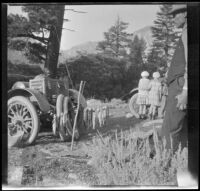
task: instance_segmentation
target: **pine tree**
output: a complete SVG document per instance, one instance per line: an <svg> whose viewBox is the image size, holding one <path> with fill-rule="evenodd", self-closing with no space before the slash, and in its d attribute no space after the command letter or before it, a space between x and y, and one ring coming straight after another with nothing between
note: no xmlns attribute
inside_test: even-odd
<svg viewBox="0 0 200 191"><path fill-rule="evenodd" d="M160 6L160 10L157 14L157 18L154 22L154 26L152 28L152 33L154 40L151 49L150 53L148 55L148 63L155 65L157 65L158 68L163 66L166 67L168 63L170 63L174 49L177 40L180 33L179 32L174 30L174 24L172 19L170 15L168 15L169 11L171 10L172 6L171 4L164 4Z"/></svg>
<svg viewBox="0 0 200 191"><path fill-rule="evenodd" d="M33 62L43 63L47 72L54 76L56 71L59 52L60 42L64 13L64 5L36 5L34 6L23 6L22 9L24 12L28 13L28 18L21 16L12 14L8 16L8 47L23 51L29 60Z"/></svg>
<svg viewBox="0 0 200 191"><path fill-rule="evenodd" d="M118 17L113 27L112 25L108 31L109 32L105 32L104 35L105 40L100 42L99 43L97 49L101 51L104 55L108 55L109 56L118 58L123 57L128 53L125 52L127 52L126 50L128 46L128 44L132 35L124 31L127 29L128 25L128 23L121 21L122 20Z"/></svg>
<svg viewBox="0 0 200 191"><path fill-rule="evenodd" d="M129 61L132 63L130 64L135 66L143 64L144 62L143 57L144 59L144 52L146 48L146 43L143 38L139 39L137 35L136 35L133 40L134 41L131 41L129 46L130 50L129 57Z"/></svg>

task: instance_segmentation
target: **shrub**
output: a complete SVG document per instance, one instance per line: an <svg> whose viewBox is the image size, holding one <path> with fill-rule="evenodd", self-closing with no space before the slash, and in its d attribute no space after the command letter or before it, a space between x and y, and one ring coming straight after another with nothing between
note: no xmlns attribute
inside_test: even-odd
<svg viewBox="0 0 200 191"><path fill-rule="evenodd" d="M126 93L138 84L139 79L137 73L137 68L133 67L130 71L126 69L127 61L114 58L111 58L100 55L91 55L83 56L83 55L73 60L69 60L64 64L67 64L69 69L72 80L74 84L79 84L82 79L87 82L84 90L84 94L86 98L92 97L103 100L107 99L109 100L113 98L113 97L118 98L122 97Z"/></svg>
<svg viewBox="0 0 200 191"><path fill-rule="evenodd" d="M176 175L177 169L187 169L187 148L181 150L181 146L179 149L173 156L171 151L165 148L166 143L164 139L160 144L157 139L155 131L153 138L154 146L151 145L148 138L144 139L137 139L133 137L135 132L130 130L130 132L126 133L115 134L115 138L108 137L104 138L100 137L93 140L93 144L89 152L92 158L90 163L94 165L98 172L99 182L100 185L123 185L142 186L173 185L177 185L176 180ZM151 157L153 153L154 157Z"/></svg>

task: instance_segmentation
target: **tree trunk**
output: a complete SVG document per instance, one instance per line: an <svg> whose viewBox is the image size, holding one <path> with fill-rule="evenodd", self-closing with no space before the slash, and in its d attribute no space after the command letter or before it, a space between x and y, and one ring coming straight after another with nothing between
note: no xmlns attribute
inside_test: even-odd
<svg viewBox="0 0 200 191"><path fill-rule="evenodd" d="M55 78L56 76L57 67L59 54L60 47L60 43L62 32L63 20L64 16L64 12L65 6L63 5L58 5L54 7L56 8L54 9L58 10L57 13L57 19L56 24L51 26L50 34L48 42L46 59L45 66L44 65L45 70L50 77Z"/></svg>

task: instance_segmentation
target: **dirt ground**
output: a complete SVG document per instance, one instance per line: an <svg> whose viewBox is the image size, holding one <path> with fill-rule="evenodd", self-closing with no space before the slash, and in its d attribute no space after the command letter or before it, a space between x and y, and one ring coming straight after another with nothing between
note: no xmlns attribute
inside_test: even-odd
<svg viewBox="0 0 200 191"><path fill-rule="evenodd" d="M87 153L84 149L84 145L91 145L92 139L97 133L97 129L98 129L102 136L107 136L116 132L117 131L125 131L135 127L135 125L141 122L141 119L136 119L135 117L127 118L126 119L126 115L129 111L127 103L110 109L110 116L107 121L105 126L100 128L87 130L82 136L78 142L74 142L73 149L71 152L71 142L61 142L60 138L54 136L51 132L51 128L49 128L49 132L40 132L34 144L30 146L23 148L12 148L8 150L8 186L31 187L39 187L43 186L52 187L58 187L83 186L90 187L99 185L98 180L97 173L95 169L87 163L90 159Z"/></svg>

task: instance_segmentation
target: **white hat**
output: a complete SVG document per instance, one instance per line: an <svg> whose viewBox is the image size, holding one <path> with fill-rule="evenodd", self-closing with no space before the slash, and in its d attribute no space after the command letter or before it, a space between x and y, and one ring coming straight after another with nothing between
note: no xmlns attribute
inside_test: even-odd
<svg viewBox="0 0 200 191"><path fill-rule="evenodd" d="M169 12L168 15L171 14L175 14L177 12L184 12L185 11L187 6L185 5L187 4L174 4L173 6L172 4L172 8Z"/></svg>
<svg viewBox="0 0 200 191"><path fill-rule="evenodd" d="M141 74L142 77L148 77L149 75L150 74L146 71L143 71Z"/></svg>
<svg viewBox="0 0 200 191"><path fill-rule="evenodd" d="M159 78L160 77L160 73L158 72L154 72L153 74L153 78Z"/></svg>

